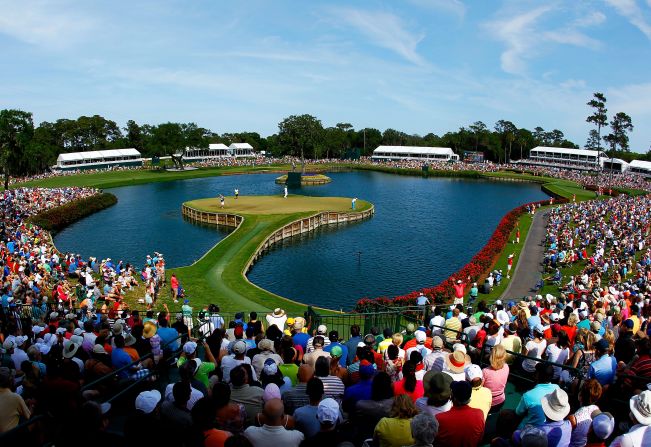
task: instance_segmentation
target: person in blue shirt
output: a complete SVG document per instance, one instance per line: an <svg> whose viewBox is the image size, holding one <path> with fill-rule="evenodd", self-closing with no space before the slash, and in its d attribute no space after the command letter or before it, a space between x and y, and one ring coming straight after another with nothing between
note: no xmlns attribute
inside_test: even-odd
<svg viewBox="0 0 651 447"><path fill-rule="evenodd" d="M6 246L8 250L11 254L14 254L15 250L15 245L14 241L10 240L11 241L7 242Z"/></svg>
<svg viewBox="0 0 651 447"><path fill-rule="evenodd" d="M292 328L292 338L295 345L300 345L303 349L304 353L307 348L307 343L310 337L311 336L303 331L305 321L301 316L300 318L296 318L294 324Z"/></svg>
<svg viewBox="0 0 651 447"><path fill-rule="evenodd" d="M357 403L362 400L367 400L371 399L372 389L372 384L375 371L372 364L365 360L363 360L360 364L359 370L360 380L357 384L353 385L346 389L344 395L342 403L342 409L349 413L353 411Z"/></svg>
<svg viewBox="0 0 651 447"><path fill-rule="evenodd" d="M340 366L344 367L348 366L346 364L348 357L348 349L345 345L340 343L339 340L338 331L334 330L329 332L330 345L324 347L324 352L330 352L334 346L338 346L342 349L342 354L339 360Z"/></svg>
<svg viewBox="0 0 651 447"><path fill-rule="evenodd" d="M179 349L179 342L178 340L179 334L175 329L169 327L169 323L166 318L167 314L166 312L160 312L158 319L158 328L157 333L161 339L161 346L164 347L164 352L173 352Z"/></svg>
<svg viewBox="0 0 651 447"><path fill-rule="evenodd" d="M536 366L535 378L538 384L531 390L523 394L519 403L515 411L517 415L523 417L519 427L521 429L527 425L541 426L545 423L546 419L541 403L542 398L556 390L560 390L560 386L550 383L554 375L554 370L551 364L544 362L539 362Z"/></svg>
<svg viewBox="0 0 651 447"><path fill-rule="evenodd" d="M132 363L133 361L129 355L123 349L125 345L124 337L122 335L118 335L113 338L115 346L112 351L111 357L112 365L116 370ZM126 379L130 376L132 368L126 368L117 374L122 379Z"/></svg>
<svg viewBox="0 0 651 447"><path fill-rule="evenodd" d="M590 366L588 373L588 378L594 378L603 386L612 384L614 380L617 367L617 360L608 354L610 346L607 340L601 339L595 344L595 355L597 359Z"/></svg>
<svg viewBox="0 0 651 447"><path fill-rule="evenodd" d="M347 349L347 361L346 359L347 365L351 365L354 361L358 344L363 341L360 335L360 327L357 325L352 325L350 329L351 335L350 339L344 344Z"/></svg>

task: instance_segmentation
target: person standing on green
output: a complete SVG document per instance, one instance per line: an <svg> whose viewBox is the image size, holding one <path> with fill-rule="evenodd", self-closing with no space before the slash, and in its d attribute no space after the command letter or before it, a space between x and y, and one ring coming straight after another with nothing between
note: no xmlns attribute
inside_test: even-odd
<svg viewBox="0 0 651 447"><path fill-rule="evenodd" d="M477 283L475 281L472 286L470 290L470 304L474 303L474 302L478 297L479 290L478 289Z"/></svg>
<svg viewBox="0 0 651 447"><path fill-rule="evenodd" d="M193 319L192 315L193 309L189 304L189 300L185 299L181 309L184 323L188 328L188 337L191 337L191 332L193 328Z"/></svg>

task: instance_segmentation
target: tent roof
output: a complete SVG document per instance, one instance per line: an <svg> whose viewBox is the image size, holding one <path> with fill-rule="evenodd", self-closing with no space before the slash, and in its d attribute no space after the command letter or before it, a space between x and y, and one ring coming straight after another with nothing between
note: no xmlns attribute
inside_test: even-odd
<svg viewBox="0 0 651 447"><path fill-rule="evenodd" d="M443 147L430 147L408 146L378 146L374 151L374 153L378 152L379 153L385 152L403 154L428 154L435 155L448 154L450 155L455 154L451 148Z"/></svg>
<svg viewBox="0 0 651 447"><path fill-rule="evenodd" d="M651 161L637 160L632 160L630 163L630 167L640 168L647 169L651 169Z"/></svg>
<svg viewBox="0 0 651 447"><path fill-rule="evenodd" d="M121 149L95 151L67 153L63 153L58 156L57 161L73 161L86 160L90 162L94 160L99 160L107 158L130 156L135 156L140 157L141 155L139 151L134 148L127 148Z"/></svg>
<svg viewBox="0 0 651 447"><path fill-rule="evenodd" d="M593 156L597 157L599 153L598 151L582 149L564 148L552 147L538 146L530 150L535 150L555 153L564 154L571 154L580 155Z"/></svg>
<svg viewBox="0 0 651 447"><path fill-rule="evenodd" d="M218 143L216 144L209 144L209 149L212 150L216 150L221 149L225 150L229 147L222 143Z"/></svg>
<svg viewBox="0 0 651 447"><path fill-rule="evenodd" d="M232 143L230 146L230 148L235 149L250 149L252 150L253 148L250 144L246 143Z"/></svg>

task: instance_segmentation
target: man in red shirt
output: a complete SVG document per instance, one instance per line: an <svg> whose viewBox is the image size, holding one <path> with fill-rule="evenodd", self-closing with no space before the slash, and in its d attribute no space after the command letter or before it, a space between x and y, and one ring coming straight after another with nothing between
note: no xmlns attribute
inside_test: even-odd
<svg viewBox="0 0 651 447"><path fill-rule="evenodd" d="M449 411L437 414L436 418L439 424L439 430L434 444L443 446L468 447L474 447L480 444L484 434L485 422L482 410L468 406L472 392L472 387L470 383L466 381L456 381L451 384L453 406Z"/></svg>
<svg viewBox="0 0 651 447"><path fill-rule="evenodd" d="M467 283L466 283L459 279L460 280L457 280L453 286L454 287L455 295L454 303L452 304L463 304L463 302L464 292L467 285ZM469 281L470 279L470 275L467 279Z"/></svg>

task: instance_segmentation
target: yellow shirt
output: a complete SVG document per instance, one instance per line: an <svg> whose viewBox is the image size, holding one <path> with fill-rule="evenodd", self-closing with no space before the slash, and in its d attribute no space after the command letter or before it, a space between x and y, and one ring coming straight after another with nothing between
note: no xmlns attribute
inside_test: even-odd
<svg viewBox="0 0 651 447"><path fill-rule="evenodd" d="M634 325L632 330L632 334L635 335L639 331L641 326L641 322L639 318L635 315L628 318L633 321Z"/></svg>
<svg viewBox="0 0 651 447"><path fill-rule="evenodd" d="M445 329L451 329L452 331L447 330L443 333L448 340L457 340L460 335L458 332L452 332L455 331L461 331L462 327L462 324L458 317L452 317L446 320L445 325Z"/></svg>
<svg viewBox="0 0 651 447"><path fill-rule="evenodd" d="M378 440L380 447L399 447L413 445L414 441L411 434L411 427L410 425L411 419L407 419L389 418L385 417L380 420L376 426L374 432L374 438Z"/></svg>
<svg viewBox="0 0 651 447"><path fill-rule="evenodd" d="M379 353L384 354L384 353L386 350L393 342L392 338L388 338L379 343L378 348Z"/></svg>
<svg viewBox="0 0 651 447"><path fill-rule="evenodd" d="M7 388L0 388L0 434L10 430L18 425L21 416L25 419L30 419L30 412L21 396L11 391Z"/></svg>
<svg viewBox="0 0 651 447"><path fill-rule="evenodd" d="M468 404L470 407L480 409L484 414L484 419L486 420L492 404L492 394L490 390L485 387L482 386L473 388L470 401Z"/></svg>

